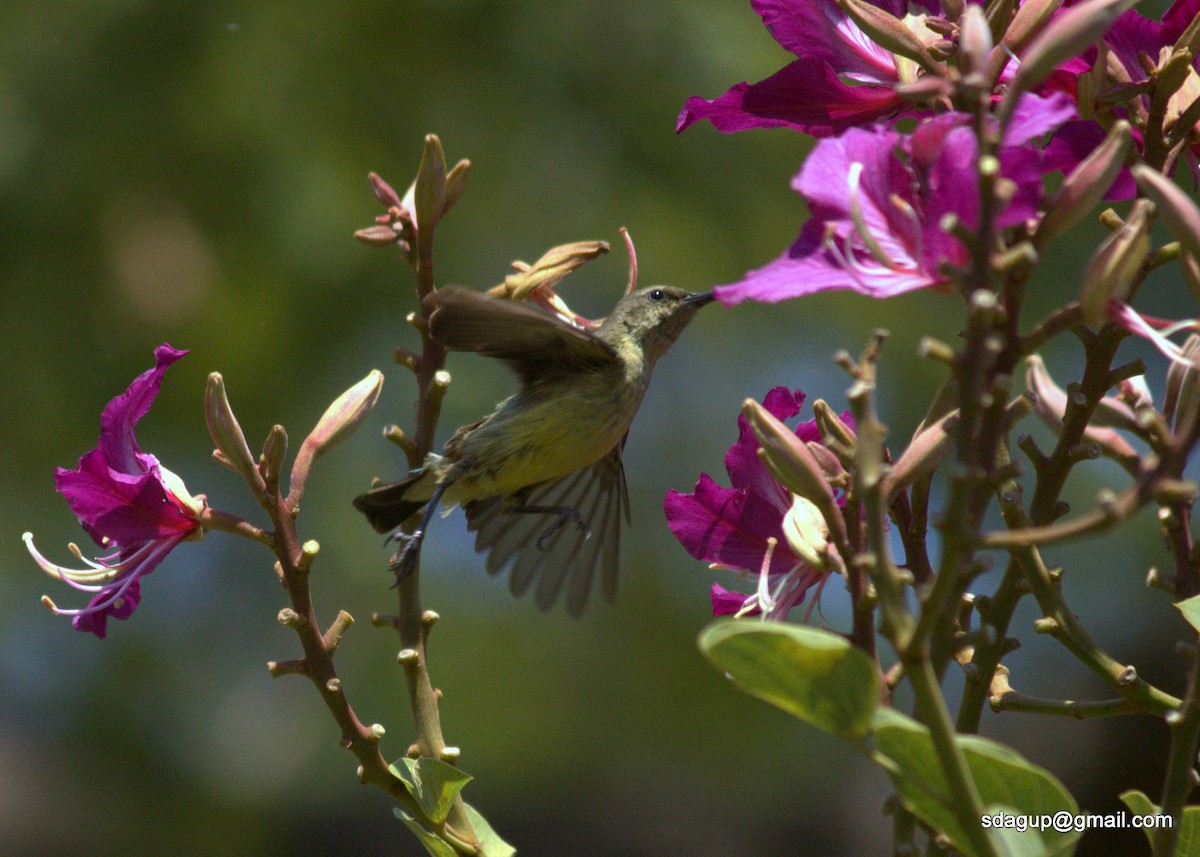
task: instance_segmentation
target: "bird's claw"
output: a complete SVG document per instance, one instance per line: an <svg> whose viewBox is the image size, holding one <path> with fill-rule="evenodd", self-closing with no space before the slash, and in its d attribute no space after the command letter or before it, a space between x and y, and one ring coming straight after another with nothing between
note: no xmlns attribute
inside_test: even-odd
<svg viewBox="0 0 1200 857"><path fill-rule="evenodd" d="M542 532L538 538L536 545L539 551L545 550L545 543L550 538L570 519L574 520L580 532L584 532L584 542L591 538L590 528L575 509L567 507L560 510L557 519Z"/></svg>
<svg viewBox="0 0 1200 857"><path fill-rule="evenodd" d="M400 547L389 561L389 568L396 576L396 585L415 570L419 556L424 534L423 530L417 530L411 534L400 532L394 534L388 538L400 543Z"/></svg>

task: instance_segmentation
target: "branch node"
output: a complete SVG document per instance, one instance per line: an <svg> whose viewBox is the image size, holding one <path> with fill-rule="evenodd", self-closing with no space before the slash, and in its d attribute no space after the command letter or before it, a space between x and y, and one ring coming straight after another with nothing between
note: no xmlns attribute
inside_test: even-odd
<svg viewBox="0 0 1200 857"><path fill-rule="evenodd" d="M308 622L307 618L299 614L291 608L285 607L280 610L277 615L277 622L291 628L300 628L305 626Z"/></svg>
<svg viewBox="0 0 1200 857"><path fill-rule="evenodd" d="M271 676L275 678L289 674L305 674L307 670L307 665L303 659L280 662L270 661L266 665Z"/></svg>

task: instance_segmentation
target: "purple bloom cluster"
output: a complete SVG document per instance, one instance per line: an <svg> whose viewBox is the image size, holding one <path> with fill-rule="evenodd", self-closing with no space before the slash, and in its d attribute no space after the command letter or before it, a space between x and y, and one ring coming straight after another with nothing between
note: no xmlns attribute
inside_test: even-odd
<svg viewBox="0 0 1200 857"><path fill-rule="evenodd" d="M689 98L679 116L678 131L705 119L723 133L780 126L821 138L792 185L809 203L811 214L795 243L776 261L748 273L741 281L716 288L716 296L728 305L750 300L773 302L826 290L849 289L871 297L886 297L945 284L942 266L962 263L966 250L942 228L948 214L967 230L976 225L979 205L976 143L968 115L953 112L933 113L898 95L897 85L913 84L926 74L916 63L876 45L834 0L753 0L752 4L777 42L797 58L763 82L738 84L716 99ZM1000 155L1000 177L1014 183L1018 191L1001 213L997 226L1002 229L1037 214L1044 172L1074 167L1102 141L1106 129L1094 120L1077 118L1077 77L1090 72L1090 58L1078 57L1066 61L1037 94L1023 95L1004 134ZM1120 16L1105 38L1132 86L1148 78L1139 56L1157 57L1170 48L1200 8L1200 0L1177 0L1158 23L1131 11ZM933 0L905 4L894 0L870 0L875 7L902 21L928 48L946 43L945 34L955 29ZM1176 118L1200 92L1200 78L1194 68L1168 108ZM1133 196L1133 181L1125 171L1109 193L1114 199ZM895 120L916 117L916 127L907 134L895 129ZM1001 85L1011 77L1007 68L1000 76ZM1048 148L1039 141L1053 132Z"/></svg>
<svg viewBox="0 0 1200 857"><path fill-rule="evenodd" d="M957 235L978 230L981 208L977 117L952 110L953 81L970 69L947 70L944 61L957 53L963 18L952 21L936 0L864 0L877 9L880 32L905 33L899 55L875 42L837 0L751 0L774 40L795 56L788 65L758 83L740 83L715 99L689 98L678 117L679 132L704 119L726 134L753 128L784 128L809 134L819 140L791 185L806 200L810 213L795 242L779 258L714 291L728 305L750 300L770 303L828 290L848 290L879 299L921 289L949 289L956 271L969 265L968 249ZM747 597L713 585L714 613L765 613L781 619L826 572L800 560L785 536L794 500L760 463L756 439L742 416L740 437L725 459L732 487L724 489L704 473L691 494L669 493L664 504L671 529L693 556L717 565L761 573L758 593ZM1036 222L1043 204L1043 175L1051 170L1071 171L1099 145L1115 118L1143 119L1152 102L1145 93L1108 113L1105 125L1090 116L1097 95L1080 82L1098 60L1093 47L1080 56L1068 58L1033 91L1004 106L1005 124L984 129L1001 136L994 152L996 199L991 226L998 232ZM1110 61L1100 64L1110 84L1133 92L1148 81L1147 63L1160 64L1200 10L1200 0L1176 0L1159 22L1129 11L1119 16L1104 38ZM1195 60L1166 109L1164 129L1185 118L1185 111L1200 95L1200 78ZM803 395L776 387L762 405L782 421L798 413ZM1146 337L1153 327L1119 302L1109 309L1113 320ZM1019 64L1015 57L992 79L991 103L1001 102ZM1108 191L1111 199L1133 196L1133 177L1125 170ZM1193 127L1184 136L1192 153L1200 152L1200 136ZM802 440L815 441L815 430L809 422L796 429ZM1156 332L1152 338L1170 353L1180 350ZM1133 120L1135 144L1143 142ZM1069 14L1070 0L1055 15Z"/></svg>

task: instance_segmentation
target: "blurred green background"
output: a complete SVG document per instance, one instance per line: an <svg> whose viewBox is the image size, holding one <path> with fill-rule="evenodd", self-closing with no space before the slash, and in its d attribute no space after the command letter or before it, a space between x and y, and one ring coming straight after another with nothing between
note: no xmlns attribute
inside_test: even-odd
<svg viewBox="0 0 1200 857"><path fill-rule="evenodd" d="M19 540L28 528L48 557L67 563L66 542L85 538L52 485L52 473L94 446L101 407L149 365L162 340L193 353L169 373L158 404L138 429L141 443L216 507L262 520L234 475L211 463L201 404L205 374L220 370L253 447L276 422L288 427L294 447L333 397L376 366L389 375L380 404L364 431L319 463L306 497L300 533L322 543L313 588L325 618L344 608L358 619L337 655L346 689L361 719L386 725L386 754L400 756L412 735L394 635L365 621L394 603L379 541L348 503L376 475L397 476L400 456L378 436L384 423L411 421L412 377L389 363L393 345L416 343L402 319L413 307L410 272L393 252L364 247L350 236L378 213L365 176L375 169L403 192L415 170L424 133L440 133L450 160L473 160L467 192L439 232L438 280L486 288L557 242L603 237L615 250L564 286L576 310L601 316L620 294L627 268L616 229L627 225L637 243L643 280L703 289L773 259L794 237L805 210L788 186L809 142L782 130L724 137L703 126L676 137L673 121L685 98L770 74L787 60L746 4L732 0L625 2L30 2L10 1L0 9L0 347L6 384L0 439L0 845L3 855L422 854L381 793L360 786L330 718L306 681L269 678L264 663L298 655L296 639L274 619L284 600L263 549L217 534L179 548L144 585L144 600L131 622L112 623L106 642L76 632L37 603L43 592L74 605L73 594L39 573ZM883 853L890 837L884 778L847 747L734 690L698 656L693 638L708 620L711 572L671 539L660 506L667 489L689 490L702 470L725 482L722 463L741 401L784 383L841 406L847 379L829 360L838 347L858 351L875 325L891 328L880 402L898 444L911 433L942 374L913 356L921 334L955 340L959 302L921 293L885 302L829 295L776 306L706 310L661 365L626 450L635 522L625 541L621 598L575 621L510 598L502 581L486 577L457 515L438 523L426 547L425 604L443 615L430 650L448 741L462 747L468 799L525 855L806 855ZM1147 565L1166 561L1148 515L1113 539L1124 550L1060 549L1072 603L1111 652L1177 693L1182 665L1169 652L1181 629L1165 598L1142 587ZM1082 724L988 714L984 729L1057 773L1089 810L1115 810L1115 793L1132 785L1157 795L1165 728L1146 718ZM1110 695L1052 644L1031 634L1028 604L1012 627L1028 644L1012 661L1015 686L1028 693L1096 699ZM503 371L478 358L454 355L441 435L483 414L511 386ZM1041 313L1074 293L1084 259L1055 248L1029 309ZM846 627L845 588L832 583L813 622ZM1046 350L1051 369L1066 380L1079 360L1069 340ZM1073 499L1082 507L1117 471L1099 464ZM1141 849L1140 835L1087 841L1099 849ZM1085 226L1061 245L1086 249L1097 233ZM1154 309L1179 311L1166 281ZM1161 392L1162 359L1150 354L1152 387Z"/></svg>

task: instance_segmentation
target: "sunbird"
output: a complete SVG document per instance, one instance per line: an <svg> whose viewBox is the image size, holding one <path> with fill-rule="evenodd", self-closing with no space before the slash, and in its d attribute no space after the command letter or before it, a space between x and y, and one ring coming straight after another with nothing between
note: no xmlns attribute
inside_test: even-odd
<svg viewBox="0 0 1200 857"><path fill-rule="evenodd" d="M668 286L653 286L626 294L594 332L527 303L448 285L425 297L423 304L430 337L450 351L472 351L504 361L519 377L519 391L499 403L489 416L455 431L440 455L432 454L404 480L374 487L353 500L378 532L389 533L423 508L423 518L411 535L395 534L402 545L389 565L399 578L411 572L433 515L440 503L463 506L477 552L489 551L486 568L495 575L511 564L510 590L518 597L534 586L535 603L543 610L550 608L565 588L567 612L577 617L585 607L597 568L605 600L613 601L617 590L621 517L630 522L630 510L621 454L632 421L639 408L657 360L669 349L699 308L714 300L711 292L694 293Z"/></svg>

